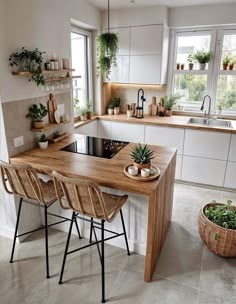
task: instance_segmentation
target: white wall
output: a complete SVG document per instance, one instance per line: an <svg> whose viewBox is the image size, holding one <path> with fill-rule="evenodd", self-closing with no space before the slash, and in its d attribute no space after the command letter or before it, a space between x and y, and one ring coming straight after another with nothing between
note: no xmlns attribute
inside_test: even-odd
<svg viewBox="0 0 236 304"><path fill-rule="evenodd" d="M184 27L200 26L223 25L227 25L236 24L236 20L235 16L236 12L236 4L219 4L215 5L190 6L183 7L169 8L169 28Z"/></svg>

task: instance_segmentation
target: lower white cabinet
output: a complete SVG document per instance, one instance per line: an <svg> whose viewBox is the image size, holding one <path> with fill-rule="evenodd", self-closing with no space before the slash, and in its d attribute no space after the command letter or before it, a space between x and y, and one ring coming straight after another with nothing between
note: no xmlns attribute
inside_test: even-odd
<svg viewBox="0 0 236 304"><path fill-rule="evenodd" d="M236 162L230 162L230 160L227 164L226 176L225 177L224 187L232 188L236 189Z"/></svg>
<svg viewBox="0 0 236 304"><path fill-rule="evenodd" d="M183 156L182 172L181 179L184 181L188 181L198 183L211 185L218 186L223 186L226 167L226 161L217 160L211 159L207 159L195 157Z"/></svg>
<svg viewBox="0 0 236 304"><path fill-rule="evenodd" d="M117 66L114 66L111 71L110 79L112 82L123 83L129 83L129 56L117 56Z"/></svg>
<svg viewBox="0 0 236 304"><path fill-rule="evenodd" d="M145 125L141 124L125 123L112 122L112 139L116 140L125 141L136 143L144 143L145 129Z"/></svg>
<svg viewBox="0 0 236 304"><path fill-rule="evenodd" d="M89 136L97 137L98 133L97 135L97 124L98 126L97 120L92 120L94 121L91 121L83 125L78 128L75 129L75 133Z"/></svg>
<svg viewBox="0 0 236 304"><path fill-rule="evenodd" d="M182 162L183 156L181 155L177 155L176 162L175 178L176 179L180 180L181 178Z"/></svg>
<svg viewBox="0 0 236 304"><path fill-rule="evenodd" d="M232 134L231 142L230 146L229 157L229 161L233 161L236 162L236 134Z"/></svg>

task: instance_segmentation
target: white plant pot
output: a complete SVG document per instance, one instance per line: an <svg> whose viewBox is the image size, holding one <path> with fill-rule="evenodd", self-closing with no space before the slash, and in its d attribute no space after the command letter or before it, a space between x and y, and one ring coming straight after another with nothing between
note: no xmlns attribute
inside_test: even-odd
<svg viewBox="0 0 236 304"><path fill-rule="evenodd" d="M115 109L108 109L108 114L111 115L113 114L114 110Z"/></svg>
<svg viewBox="0 0 236 304"><path fill-rule="evenodd" d="M83 121L87 120L86 119L84 115L82 115L81 117L80 115L80 120Z"/></svg>
<svg viewBox="0 0 236 304"><path fill-rule="evenodd" d="M199 66L200 70L205 70L206 66L206 63L199 63Z"/></svg>
<svg viewBox="0 0 236 304"><path fill-rule="evenodd" d="M39 147L42 149L47 149L48 145L48 141L46 142L39 142Z"/></svg>

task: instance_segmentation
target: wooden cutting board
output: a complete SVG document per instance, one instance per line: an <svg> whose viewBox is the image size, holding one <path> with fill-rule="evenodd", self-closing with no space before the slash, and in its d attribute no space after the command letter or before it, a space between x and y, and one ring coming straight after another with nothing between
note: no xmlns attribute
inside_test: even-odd
<svg viewBox="0 0 236 304"><path fill-rule="evenodd" d="M50 94L49 97L48 105L49 117L49 122L51 123L55 123L55 119L54 114L57 109L57 104L56 100L53 95L54 94Z"/></svg>

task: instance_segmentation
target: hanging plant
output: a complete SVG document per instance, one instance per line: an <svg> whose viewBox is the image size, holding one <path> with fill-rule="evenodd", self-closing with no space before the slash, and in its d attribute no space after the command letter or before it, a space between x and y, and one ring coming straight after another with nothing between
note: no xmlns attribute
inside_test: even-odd
<svg viewBox="0 0 236 304"><path fill-rule="evenodd" d="M35 81L37 85L37 86L41 84L44 85L45 83L45 79L43 74L42 73L43 56L44 52L39 51L37 47L34 51L28 50L23 47L22 46L21 52L12 53L9 58L9 62L11 67L16 66L21 68L33 74L29 80L30 81Z"/></svg>
<svg viewBox="0 0 236 304"><path fill-rule="evenodd" d="M118 38L117 34L107 32L109 33L104 33L98 36L97 41L98 61L98 68L104 76L105 75L109 80L109 76L111 71L112 66L116 66L117 65L116 58L117 53L119 49L118 46Z"/></svg>

